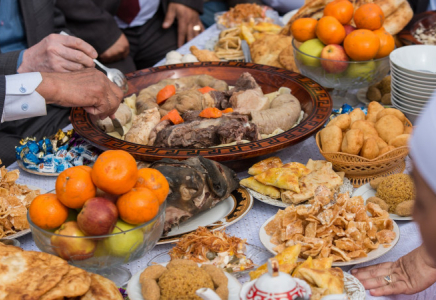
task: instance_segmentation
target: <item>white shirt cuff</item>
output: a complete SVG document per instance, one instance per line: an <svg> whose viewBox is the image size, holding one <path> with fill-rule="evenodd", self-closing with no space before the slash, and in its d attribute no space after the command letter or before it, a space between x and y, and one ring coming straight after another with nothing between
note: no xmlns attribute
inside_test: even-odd
<svg viewBox="0 0 436 300"><path fill-rule="evenodd" d="M38 72L34 72L30 73L26 73L11 75L6 75L6 93L2 117L1 122L10 121L46 115L46 104L45 100L36 90L36 89L42 81L42 75Z"/></svg>

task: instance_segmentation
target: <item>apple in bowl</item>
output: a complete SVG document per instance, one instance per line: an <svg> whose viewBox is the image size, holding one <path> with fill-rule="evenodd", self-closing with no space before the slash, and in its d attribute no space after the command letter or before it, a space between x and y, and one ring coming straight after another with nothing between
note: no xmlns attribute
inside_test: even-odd
<svg viewBox="0 0 436 300"><path fill-rule="evenodd" d="M325 46L322 50L321 55L322 60L321 61L321 65L327 73L331 73L335 74L344 72L347 68L349 59L345 52L344 48L342 46L334 44Z"/></svg>

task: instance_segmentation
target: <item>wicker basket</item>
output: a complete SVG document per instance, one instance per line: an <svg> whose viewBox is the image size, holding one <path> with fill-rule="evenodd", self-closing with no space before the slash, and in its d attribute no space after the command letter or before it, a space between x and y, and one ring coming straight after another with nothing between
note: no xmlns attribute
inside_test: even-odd
<svg viewBox="0 0 436 300"><path fill-rule="evenodd" d="M374 159L369 159L356 155L338 152L323 152L321 149L320 132L318 132L316 136L316 142L320 152L327 161L331 162L335 171L344 173L350 180L354 187L358 187L376 178L381 177L389 176L389 175L403 172L405 168L405 159L409 152L409 148L406 146L400 147L386 153ZM404 125L407 127L413 127L410 121L406 119Z"/></svg>

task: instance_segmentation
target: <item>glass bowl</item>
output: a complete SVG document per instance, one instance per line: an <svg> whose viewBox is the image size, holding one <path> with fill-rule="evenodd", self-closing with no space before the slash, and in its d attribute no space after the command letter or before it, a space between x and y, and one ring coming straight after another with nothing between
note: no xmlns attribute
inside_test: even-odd
<svg viewBox="0 0 436 300"><path fill-rule="evenodd" d="M314 80L324 87L333 89L333 92L330 93L333 99L333 103L334 107L339 107L344 103L352 104L352 97L347 96L347 91L364 88L372 85L382 80L390 72L390 64L389 55L383 58L365 61L337 61L329 59L325 59L307 54L299 50L301 43L293 39L292 43L294 54L295 63L302 74ZM324 62L337 63L342 65L346 64L346 69L338 73L329 73L320 65Z"/></svg>
<svg viewBox="0 0 436 300"><path fill-rule="evenodd" d="M103 276L112 280L120 287L130 279L131 275L129 270L120 266L138 259L142 257L155 246L157 242L162 236L165 217L165 208L166 206L165 201L160 207L157 215L150 221L127 230L118 233L96 236L81 236L83 237L61 235L41 228L33 223L28 214L27 217L35 244L42 251L54 255L59 256L68 261L72 265ZM57 238L56 246L51 242ZM90 249L85 251L78 253L85 248Z"/></svg>

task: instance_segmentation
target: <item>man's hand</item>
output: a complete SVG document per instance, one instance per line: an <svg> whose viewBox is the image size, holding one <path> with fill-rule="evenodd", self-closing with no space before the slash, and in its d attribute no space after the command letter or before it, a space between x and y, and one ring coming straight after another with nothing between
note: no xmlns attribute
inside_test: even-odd
<svg viewBox="0 0 436 300"><path fill-rule="evenodd" d="M125 35L122 33L118 40L109 48L99 56L100 61L104 63L109 63L119 61L127 57L129 53L130 48L129 47L129 43Z"/></svg>
<svg viewBox="0 0 436 300"><path fill-rule="evenodd" d="M200 20L198 12L182 4L176 3L170 3L168 9L165 19L163 23L163 28L169 28L173 24L175 19L177 19L178 27L178 47L181 47L185 42L192 39L204 30L204 28ZM193 30L198 29L200 30Z"/></svg>
<svg viewBox="0 0 436 300"><path fill-rule="evenodd" d="M351 273L360 280L366 289L369 289L372 296L380 296L398 294L414 294L422 291L426 289L436 282L436 267L432 259L427 253L422 245L394 262L388 262L364 268L351 270ZM392 282L389 284L384 278L389 275Z"/></svg>
<svg viewBox="0 0 436 300"><path fill-rule="evenodd" d="M51 34L35 45L25 50L23 56L23 61L18 69L18 73L33 72L62 72L77 71L86 68L94 67L93 59L97 58L97 52L93 47L84 41L76 37L57 34Z"/></svg>
<svg viewBox="0 0 436 300"><path fill-rule="evenodd" d="M41 73L43 80L36 90L41 96L45 98L47 104L55 104L67 107L83 107L89 113L98 116L101 120L115 113L123 97L123 93L120 88L113 83L101 72L93 68L89 68L78 72L62 73Z"/></svg>

